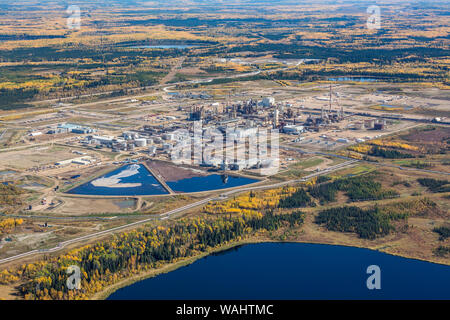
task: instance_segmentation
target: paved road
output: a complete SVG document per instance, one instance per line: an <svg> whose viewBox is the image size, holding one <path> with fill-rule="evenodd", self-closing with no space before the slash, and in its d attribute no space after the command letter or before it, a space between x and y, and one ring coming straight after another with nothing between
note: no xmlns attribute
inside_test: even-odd
<svg viewBox="0 0 450 320"><path fill-rule="evenodd" d="M358 160L351 159L350 161L330 167L325 170L311 174L300 179L285 181L269 185L243 187L225 192L217 197L210 197L188 205L154 216L150 218L131 223L106 230L79 237L59 243L56 247L49 249L38 249L27 252L0 260L0 264L2 264L37 254L48 253L52 253L61 250L71 244L77 243L82 241L96 238L119 231L144 224L156 220L166 220L176 214L205 204L211 201L218 200L223 200L229 197L230 195L247 191L270 189L280 187L287 185L306 181L314 177L332 172L341 168L355 164Z"/></svg>

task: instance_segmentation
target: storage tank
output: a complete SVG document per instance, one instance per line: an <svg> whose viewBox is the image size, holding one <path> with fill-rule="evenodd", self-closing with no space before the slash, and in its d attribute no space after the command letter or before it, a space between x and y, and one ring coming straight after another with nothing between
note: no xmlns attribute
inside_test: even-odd
<svg viewBox="0 0 450 320"><path fill-rule="evenodd" d="M141 139L137 139L133 142L135 142L136 147L143 147L147 146L147 139L143 138L139 138Z"/></svg>
<svg viewBox="0 0 450 320"><path fill-rule="evenodd" d="M369 129L373 129L375 124L375 120L367 120L364 122L365 128Z"/></svg>
<svg viewBox="0 0 450 320"><path fill-rule="evenodd" d="M174 140L175 136L173 133L166 133L168 134L164 134L163 137L164 140Z"/></svg>
<svg viewBox="0 0 450 320"><path fill-rule="evenodd" d="M356 130L360 130L365 129L364 122L356 122L354 123L354 127Z"/></svg>

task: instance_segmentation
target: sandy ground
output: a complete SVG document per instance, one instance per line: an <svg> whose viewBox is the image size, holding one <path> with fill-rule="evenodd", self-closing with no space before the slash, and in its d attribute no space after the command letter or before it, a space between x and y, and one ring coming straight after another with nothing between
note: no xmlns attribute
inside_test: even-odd
<svg viewBox="0 0 450 320"><path fill-rule="evenodd" d="M16 291L13 287L0 285L0 300L14 300L18 299L18 297Z"/></svg>
<svg viewBox="0 0 450 320"><path fill-rule="evenodd" d="M318 165L310 167L304 169L304 171L312 172L318 170L323 170L329 167L333 162L333 160L326 158L320 157L316 157L322 160L324 161L322 162Z"/></svg>
<svg viewBox="0 0 450 320"><path fill-rule="evenodd" d="M195 170L174 165L159 161L148 161L147 164L149 167L163 177L165 181L173 181L195 177L207 175L207 173L203 171L199 170Z"/></svg>

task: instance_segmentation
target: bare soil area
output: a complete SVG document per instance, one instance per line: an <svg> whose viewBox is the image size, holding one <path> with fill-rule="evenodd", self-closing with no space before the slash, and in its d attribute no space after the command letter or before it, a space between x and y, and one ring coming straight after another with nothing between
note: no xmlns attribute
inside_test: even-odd
<svg viewBox="0 0 450 320"><path fill-rule="evenodd" d="M194 169L183 167L178 166L160 161L149 161L145 163L153 170L153 171L162 176L165 181L175 181L195 177L204 176L208 174L207 172L198 169Z"/></svg>

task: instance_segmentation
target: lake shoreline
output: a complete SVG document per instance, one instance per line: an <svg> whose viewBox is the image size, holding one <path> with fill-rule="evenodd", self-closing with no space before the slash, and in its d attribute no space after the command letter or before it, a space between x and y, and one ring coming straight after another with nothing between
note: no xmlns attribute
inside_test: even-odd
<svg viewBox="0 0 450 320"><path fill-rule="evenodd" d="M393 256L402 257L402 258L426 262L441 265L445 265L450 266L450 261L446 263L442 262L432 261L413 256L387 252L374 246L372 247L360 245L353 245L333 243L295 240L283 241L270 239L266 237L261 238L255 237L250 237L250 238L230 243L211 249L206 252L175 262L167 264L157 269L144 272L122 280L115 284L108 286L103 290L93 295L89 300L106 300L111 295L118 290L136 283L156 276L174 271L182 267L190 265L199 260L212 254L229 250L240 246L263 243L284 243L313 244L334 246L349 247L365 249L376 251Z"/></svg>
<svg viewBox="0 0 450 320"><path fill-rule="evenodd" d="M144 272L122 280L115 284L111 285L107 287L103 290L93 295L89 300L105 300L112 294L116 291L120 289L128 286L140 281L173 271L174 271L182 267L187 266L195 262L200 259L208 256L212 254L228 250L243 245L260 243L271 242L271 241L261 239L261 240L253 239L255 240L244 240L238 241L231 243L226 244L216 248L211 249L206 252L175 262L166 264L160 268Z"/></svg>

